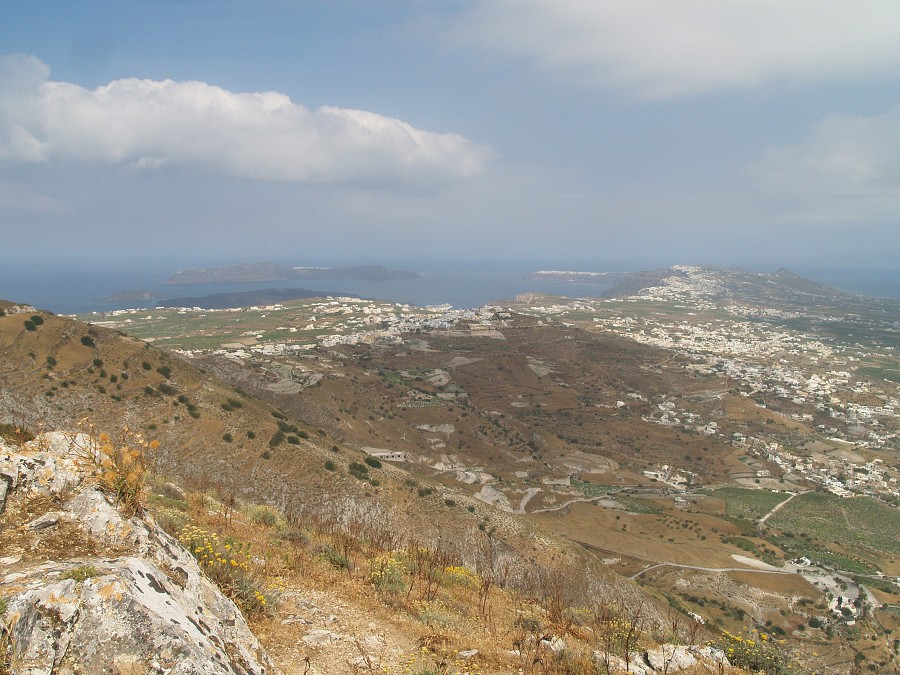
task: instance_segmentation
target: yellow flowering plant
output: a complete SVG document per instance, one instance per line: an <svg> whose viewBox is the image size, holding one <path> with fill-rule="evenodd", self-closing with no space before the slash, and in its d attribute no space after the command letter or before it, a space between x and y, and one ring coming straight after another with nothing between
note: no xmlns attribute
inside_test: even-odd
<svg viewBox="0 0 900 675"><path fill-rule="evenodd" d="M218 534L197 526L188 525L179 532L178 539L186 549L192 553L206 574L233 600L245 611L251 613L269 613L275 604L276 594L259 576L252 559L250 545L228 539L223 541Z"/></svg>

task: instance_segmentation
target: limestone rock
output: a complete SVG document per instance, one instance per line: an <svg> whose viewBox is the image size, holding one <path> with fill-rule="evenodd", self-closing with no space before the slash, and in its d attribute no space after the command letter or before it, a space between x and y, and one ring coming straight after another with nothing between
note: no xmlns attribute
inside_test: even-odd
<svg viewBox="0 0 900 675"><path fill-rule="evenodd" d="M681 645L667 644L663 644L654 649L647 651L644 656L646 661L654 671L659 672L674 673L697 664L697 660L690 652L688 647Z"/></svg>
<svg viewBox="0 0 900 675"><path fill-rule="evenodd" d="M624 658L616 655L609 655L605 657L600 651L594 651L594 660L602 667L608 664L610 674L629 673L635 675L652 675L653 671L643 660L642 655L637 653L632 654L627 666Z"/></svg>
<svg viewBox="0 0 900 675"><path fill-rule="evenodd" d="M63 508L30 519L30 537L53 538L61 528L76 528L91 546L84 550L101 550L104 557L64 556L48 562L32 559L26 554L0 558L0 596L7 602L2 621L12 637L14 672L35 675L42 673L169 673L187 675L221 673L261 674L277 672L235 605L205 577L193 556L154 523L150 516L126 518L97 490L71 450L71 435L45 434L23 448L12 449L0 443L0 471L11 490L8 502L35 495L49 496Z"/></svg>
<svg viewBox="0 0 900 675"><path fill-rule="evenodd" d="M716 664L721 664L727 666L731 665L723 649L710 646L693 646L689 651L701 660Z"/></svg>
<svg viewBox="0 0 900 675"><path fill-rule="evenodd" d="M59 523L60 519L66 515L61 512L58 511L54 512L48 512L36 518L25 525L26 528L33 531L38 531L54 527Z"/></svg>

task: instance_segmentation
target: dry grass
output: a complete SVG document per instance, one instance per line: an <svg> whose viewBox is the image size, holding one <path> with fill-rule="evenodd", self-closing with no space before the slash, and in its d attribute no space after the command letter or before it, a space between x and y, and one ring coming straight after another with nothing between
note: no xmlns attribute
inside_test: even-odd
<svg viewBox="0 0 900 675"><path fill-rule="evenodd" d="M191 494L187 502L181 531L194 545L195 554L209 556L211 548L224 557L224 542L231 542L231 555L237 550L253 552L244 559L260 585L277 592L282 602L268 604L265 611L256 611L230 589L226 579L225 588L248 613L252 628L285 672L303 672L307 659L323 672L371 672L419 675L450 673L600 673L593 651L619 655L651 647L672 633L649 620L645 606L630 607L621 602L576 601L570 577L539 568L513 582L508 570L487 565L475 571L450 553L412 541L402 544L375 527L365 533L357 523L351 533L336 522L289 521L260 506L235 504L233 509L205 494ZM348 638L335 647L308 646L302 641L324 609L335 615L327 630L337 630ZM674 625L684 638L690 633L690 621L679 614ZM151 511L169 509L151 498ZM382 643L371 643L372 634L383 637ZM216 579L216 572L204 563L204 568ZM693 630L692 638L699 641L699 631ZM465 658L469 650L477 650L476 655ZM213 543L199 547L200 539Z"/></svg>

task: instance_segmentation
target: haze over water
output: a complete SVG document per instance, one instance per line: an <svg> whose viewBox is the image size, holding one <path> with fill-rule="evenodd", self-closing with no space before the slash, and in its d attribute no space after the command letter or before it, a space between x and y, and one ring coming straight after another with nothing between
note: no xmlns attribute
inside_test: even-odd
<svg viewBox="0 0 900 675"><path fill-rule="evenodd" d="M467 308L512 299L521 293L542 293L572 297L597 297L609 288L609 284L525 279L529 273L542 269L590 271L638 271L662 266L615 263L590 265L558 262L543 264L537 262L494 264L480 263L430 263L426 266L393 261L383 265L396 269L408 269L420 273L418 278L381 281L342 280L309 280L187 285L166 285L165 280L181 267L168 269L148 263L100 265L88 270L78 266L56 265L44 268L36 265L5 265L0 271L0 298L25 303L60 314L105 311L122 308L153 306L156 302L104 302L100 299L122 291L153 291L166 298L205 296L209 294L250 291L272 288L299 288L422 306L449 304L457 308ZM790 270L811 280L850 292L877 297L900 298L900 270L884 268L831 268L799 265ZM751 270L774 272L776 268Z"/></svg>

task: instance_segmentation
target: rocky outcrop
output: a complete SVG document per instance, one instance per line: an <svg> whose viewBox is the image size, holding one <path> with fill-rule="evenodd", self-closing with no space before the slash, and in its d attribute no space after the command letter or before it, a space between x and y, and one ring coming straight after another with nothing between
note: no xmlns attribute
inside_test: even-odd
<svg viewBox="0 0 900 675"><path fill-rule="evenodd" d="M125 518L92 483L71 452L71 435L45 434L20 449L0 444L0 485L7 485L6 508L0 521L0 606L14 673L46 673L268 673L276 671L235 605L205 577L191 554L155 524L149 516Z"/></svg>

